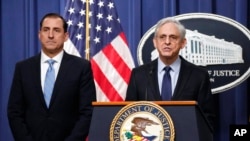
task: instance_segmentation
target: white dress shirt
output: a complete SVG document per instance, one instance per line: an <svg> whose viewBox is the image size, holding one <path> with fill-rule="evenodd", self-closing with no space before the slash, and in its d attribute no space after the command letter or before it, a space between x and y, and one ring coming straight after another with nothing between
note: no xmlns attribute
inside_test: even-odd
<svg viewBox="0 0 250 141"><path fill-rule="evenodd" d="M171 77L172 91L172 95L173 95L177 82L180 70L181 60L179 57L178 58L174 63L170 65L171 68L170 73ZM162 85L163 77L165 72L166 71L162 69L167 66L158 58L158 67L157 69L158 73L157 71L158 77L158 81L160 93L161 93Z"/></svg>
<svg viewBox="0 0 250 141"><path fill-rule="evenodd" d="M49 65L46 61L50 59L56 60L55 61L55 63L53 65L55 72L55 77L57 77L57 76L59 69L62 59L63 55L64 52L62 50L59 54L52 58L49 58L42 50L41 53L41 60L40 64L41 68L41 84L43 92L44 90L44 85L45 77L47 70L49 66ZM56 80L56 78L54 79Z"/></svg>

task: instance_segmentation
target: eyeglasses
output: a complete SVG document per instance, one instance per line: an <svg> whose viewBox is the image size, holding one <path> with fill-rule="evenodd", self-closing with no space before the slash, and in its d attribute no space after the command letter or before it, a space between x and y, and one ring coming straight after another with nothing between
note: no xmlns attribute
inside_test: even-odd
<svg viewBox="0 0 250 141"><path fill-rule="evenodd" d="M179 36L173 35L168 36L166 35L159 35L161 36L156 36L159 41L164 42L168 39L168 42L177 42L179 38Z"/></svg>

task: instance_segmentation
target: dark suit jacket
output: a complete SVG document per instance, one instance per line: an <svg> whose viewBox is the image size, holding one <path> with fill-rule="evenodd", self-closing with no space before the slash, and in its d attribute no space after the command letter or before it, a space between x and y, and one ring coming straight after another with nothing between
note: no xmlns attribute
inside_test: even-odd
<svg viewBox="0 0 250 141"><path fill-rule="evenodd" d="M46 106L41 85L40 72L40 64L41 54L38 55L26 60L17 63L16 66L9 99L8 108L8 113L9 123L14 137L16 141L84 141L88 134L93 109L91 103L96 100L95 88L91 66L89 62L80 58L67 54L65 51L64 53L55 84L49 109Z"/></svg>
<svg viewBox="0 0 250 141"><path fill-rule="evenodd" d="M200 107L210 123L213 128L215 115L213 95L211 93L211 87L208 72L204 69L188 62L181 57L181 64L179 76L173 95L172 100L194 100L198 102L199 107ZM162 101L161 97L158 83L157 68L157 59L149 63L138 67L133 69L127 91L126 101L138 101L142 100L153 101Z"/></svg>

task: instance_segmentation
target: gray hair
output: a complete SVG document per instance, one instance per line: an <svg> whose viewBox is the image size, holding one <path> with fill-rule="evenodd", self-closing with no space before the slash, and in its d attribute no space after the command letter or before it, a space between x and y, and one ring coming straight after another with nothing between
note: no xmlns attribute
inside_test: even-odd
<svg viewBox="0 0 250 141"><path fill-rule="evenodd" d="M156 37L158 31L160 27L167 23L174 23L177 27L180 33L181 39L185 38L186 33L186 29L185 29L184 25L182 25L179 21L172 17L166 17L168 18L164 18L158 21L155 28L154 36Z"/></svg>

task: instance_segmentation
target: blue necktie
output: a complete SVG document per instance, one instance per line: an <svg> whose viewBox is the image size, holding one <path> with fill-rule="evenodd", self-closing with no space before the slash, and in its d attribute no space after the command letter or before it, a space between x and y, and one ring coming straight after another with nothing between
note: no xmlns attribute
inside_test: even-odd
<svg viewBox="0 0 250 141"><path fill-rule="evenodd" d="M162 97L162 100L171 100L172 95L172 91L171 78L170 73L169 73L171 69L171 67L165 67L164 69L165 71L165 75L164 73L162 84L162 89L161 93Z"/></svg>
<svg viewBox="0 0 250 141"><path fill-rule="evenodd" d="M47 107L49 107L50 101L54 86L55 78L55 71L53 67L53 65L55 62L55 60L50 59L46 61L49 65L48 69L46 73L44 85L44 96Z"/></svg>

